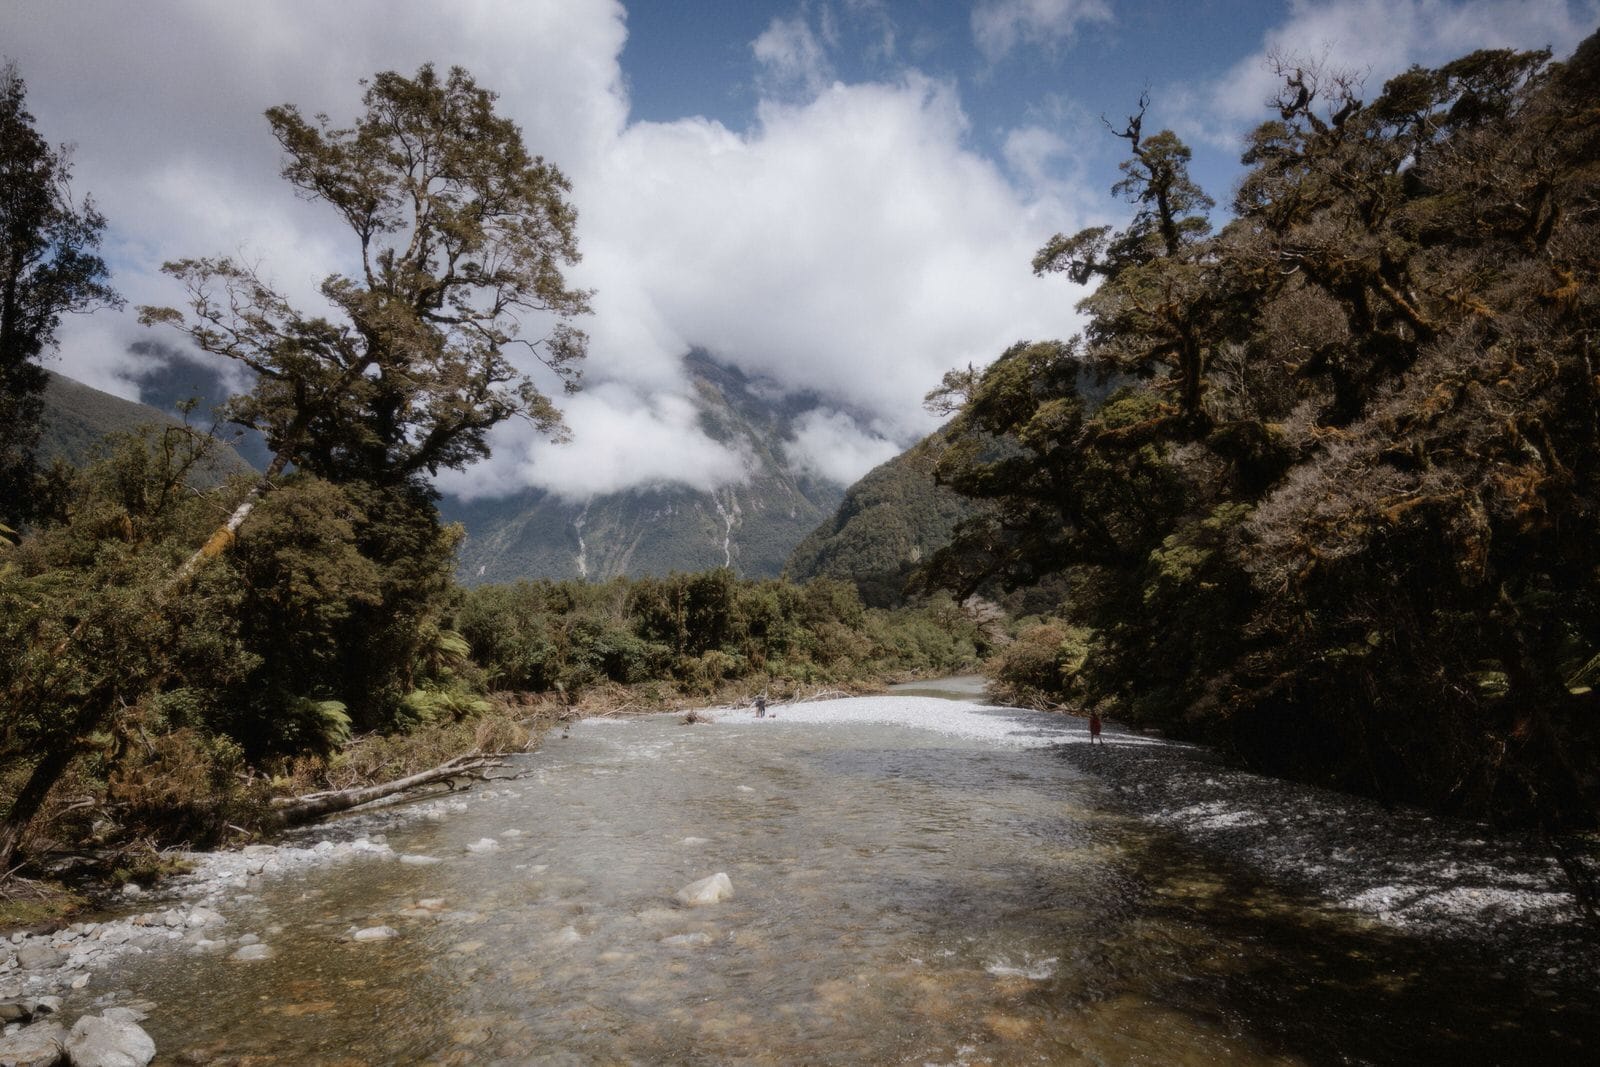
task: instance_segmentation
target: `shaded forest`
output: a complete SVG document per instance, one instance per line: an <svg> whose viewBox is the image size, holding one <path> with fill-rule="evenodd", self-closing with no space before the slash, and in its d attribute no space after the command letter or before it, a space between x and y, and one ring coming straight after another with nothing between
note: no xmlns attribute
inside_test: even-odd
<svg viewBox="0 0 1600 1067"><path fill-rule="evenodd" d="M1129 151L1116 192L1135 206L1129 225L1055 236L1035 257L1034 271L1092 284L1080 337L1015 345L987 370L951 372L929 403L956 414L939 479L982 506L922 573L930 588L1028 587L1048 577L1067 589L1059 608L993 664L996 675L1021 691L1223 744L1255 767L1428 806L1556 825L1592 825L1600 811L1600 585L1597 518L1600 435L1596 279L1600 258L1600 38L1591 37L1564 63L1542 52L1480 51L1435 69L1410 69L1371 95L1341 72L1284 62L1271 117L1250 135L1230 221L1214 230L1211 198L1187 176L1188 149L1172 132L1147 130L1145 101L1125 123L1108 124ZM1086 402L1079 367L1132 379L1100 407Z"/></svg>

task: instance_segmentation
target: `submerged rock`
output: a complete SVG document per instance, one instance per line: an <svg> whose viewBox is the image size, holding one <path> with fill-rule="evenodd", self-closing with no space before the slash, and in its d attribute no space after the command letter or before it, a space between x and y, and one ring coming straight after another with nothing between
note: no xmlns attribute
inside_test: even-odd
<svg viewBox="0 0 1600 1067"><path fill-rule="evenodd" d="M362 942L388 940L398 936L398 931L386 924L357 930L352 936L353 941Z"/></svg>
<svg viewBox="0 0 1600 1067"><path fill-rule="evenodd" d="M63 1046L73 1067L145 1067L155 1057L156 1049L153 1039L135 1022L124 1017L86 1016L77 1021Z"/></svg>
<svg viewBox="0 0 1600 1067"><path fill-rule="evenodd" d="M661 944L676 947L694 947L703 946L711 943L713 939L710 934L700 931L670 936L662 939Z"/></svg>
<svg viewBox="0 0 1600 1067"><path fill-rule="evenodd" d="M733 895L733 888L730 878L726 873L719 872L685 886L676 893L677 902L688 907L696 907L715 904Z"/></svg>
<svg viewBox="0 0 1600 1067"><path fill-rule="evenodd" d="M229 958L233 960L247 962L271 959L275 954L274 950L267 944L255 943L245 945L234 952Z"/></svg>
<svg viewBox="0 0 1600 1067"><path fill-rule="evenodd" d="M466 846L466 851L473 853L482 853L496 850L500 847L498 841L490 837L484 837L473 843Z"/></svg>

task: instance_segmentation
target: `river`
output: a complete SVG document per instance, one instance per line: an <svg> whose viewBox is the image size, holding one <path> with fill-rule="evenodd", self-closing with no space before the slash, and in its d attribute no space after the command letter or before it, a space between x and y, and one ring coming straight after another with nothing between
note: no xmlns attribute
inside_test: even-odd
<svg viewBox="0 0 1600 1067"><path fill-rule="evenodd" d="M230 936L269 944L272 958L250 962L174 949L151 952L96 977L82 1001L143 1004L163 1062L326 1064L472 1063L1139 1064L1596 1063L1600 1014L1587 959L1508 963L1493 941L1406 928L1330 902L1308 882L1240 862L1153 813L1127 762L1164 744L1113 730L1104 752L1083 746L1081 721L981 706L925 693L777 708L771 720L726 711L711 725L685 725L671 715L578 723L515 763L525 778L479 787L460 800L370 814L317 829L309 840L381 834L395 853L439 859L428 866L377 858L259 880L224 907ZM721 871L732 881L732 898L695 909L674 902L679 887ZM1242 779L1200 762L1197 780L1227 785ZM352 933L384 924L395 937L358 942Z"/></svg>

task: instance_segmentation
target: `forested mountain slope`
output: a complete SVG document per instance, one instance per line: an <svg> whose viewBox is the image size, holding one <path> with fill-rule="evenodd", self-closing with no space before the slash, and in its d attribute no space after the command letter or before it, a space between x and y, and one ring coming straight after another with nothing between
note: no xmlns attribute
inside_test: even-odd
<svg viewBox="0 0 1600 1067"><path fill-rule="evenodd" d="M798 544L785 567L784 576L802 582L822 576L855 582L867 603L882 606L899 601L912 571L936 550L945 546L958 523L976 513L975 503L935 481L937 460L947 446L941 431L928 437L900 455L876 467L848 489L836 512L813 530Z"/></svg>
<svg viewBox="0 0 1600 1067"><path fill-rule="evenodd" d="M145 425L178 426L180 421L168 413L147 405L118 397L52 372L45 390L40 455L44 462L60 459L73 466L83 466L95 458L108 434L131 432ZM205 478L213 483L233 474L248 472L252 468L231 446L221 445L213 460L207 461Z"/></svg>

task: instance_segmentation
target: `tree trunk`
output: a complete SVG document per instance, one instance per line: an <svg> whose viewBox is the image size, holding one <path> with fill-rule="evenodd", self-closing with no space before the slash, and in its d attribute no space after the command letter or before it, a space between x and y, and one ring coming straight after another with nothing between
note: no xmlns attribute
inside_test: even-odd
<svg viewBox="0 0 1600 1067"><path fill-rule="evenodd" d="M174 575L172 585L174 592L188 581L202 564L224 553L236 540L237 532L262 497L273 488L273 480L282 473L288 462L288 449L284 448L276 454L266 470L251 488L245 498L229 517L227 521L212 534L205 543L190 556Z"/></svg>
<svg viewBox="0 0 1600 1067"><path fill-rule="evenodd" d="M303 795L299 797L275 799L272 803L277 819L285 826L298 825L332 813L342 811L430 783L463 776L482 777L476 772L503 765L498 759L478 753L470 753L452 759L438 766L403 778L380 784Z"/></svg>

